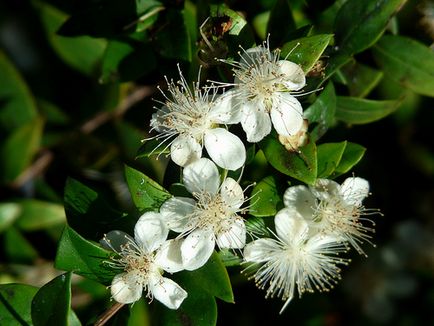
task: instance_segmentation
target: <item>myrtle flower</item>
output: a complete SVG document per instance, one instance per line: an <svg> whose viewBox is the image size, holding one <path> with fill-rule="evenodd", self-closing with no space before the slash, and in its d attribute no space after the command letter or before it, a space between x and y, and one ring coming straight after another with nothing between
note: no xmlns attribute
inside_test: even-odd
<svg viewBox="0 0 434 326"><path fill-rule="evenodd" d="M171 159L177 164L183 167L202 157L202 150L204 146L212 160L219 166L225 169L236 170L245 164L246 153L243 143L238 137L218 125L238 123L232 118L235 116L234 109L230 104L227 99L218 95L215 87L200 88L199 82L193 84L193 91L189 87L180 70L180 81L176 83L167 81L169 97L162 92L166 100L153 116L151 120L151 128L160 134L154 138L163 140L160 146L170 147Z"/></svg>
<svg viewBox="0 0 434 326"><path fill-rule="evenodd" d="M168 233L167 226L158 213L148 212L140 218L135 226L134 239L122 231L110 231L101 241L102 245L111 249L117 253L116 257L106 263L113 268L124 270L115 276L111 284L111 294L113 299L120 303L129 304L141 299L143 291L150 300L154 298L162 303L170 309L177 309L188 295L176 282L162 276L163 270L172 273L183 269L179 248L179 243L175 240L166 241Z"/></svg>
<svg viewBox="0 0 434 326"><path fill-rule="evenodd" d="M340 278L340 271L339 264L347 264L347 260L336 257L340 253L346 251L345 246L332 236L319 234L311 230L307 222L294 208L284 208L278 212L275 217L276 239L266 238L255 240L247 244L244 249L244 258L247 263L256 263L248 267L245 271L260 264L253 277L258 287L266 290L266 297L280 297L286 301L280 312L282 313L294 296L296 289L300 297L304 292L323 291L328 291Z"/></svg>
<svg viewBox="0 0 434 326"><path fill-rule="evenodd" d="M172 197L161 206L160 213L165 219L170 229L176 232L180 233L179 238L184 238L181 245L181 254L185 269L194 270L205 264L211 255L216 244L220 248L239 249L244 247L246 239L246 229L243 218L238 215L245 200L243 191L239 184L233 179L228 176L220 185L220 178L218 170L215 164L207 158L202 158L185 167L183 174L183 179L186 189L193 195L194 199L185 197Z"/></svg>
<svg viewBox="0 0 434 326"><path fill-rule="evenodd" d="M309 221L311 228L315 228L320 232L333 235L341 241L347 242L361 254L365 254L360 245L365 241L369 241L371 237L370 232L374 232L373 226L376 225L371 220L362 216L377 212L378 211L365 209L362 203L363 199L367 197L369 192L369 183L364 179L356 177L348 178L340 185L334 181L326 179L318 179L314 187L308 187L301 185L288 188L284 195L284 204L288 207L294 207L305 219ZM363 225L363 221L369 222L372 227Z"/></svg>
<svg viewBox="0 0 434 326"><path fill-rule="evenodd" d="M305 75L300 66L292 62L279 59L280 50L270 51L268 41L262 45L244 51L239 62L223 61L232 65L235 78L232 90L226 92L224 96L231 99L233 104L241 113L240 120L249 142L258 142L271 132L271 122L279 135L286 136L291 136L295 134L301 129L303 122L303 113L301 105L291 92L297 91L305 86Z"/></svg>

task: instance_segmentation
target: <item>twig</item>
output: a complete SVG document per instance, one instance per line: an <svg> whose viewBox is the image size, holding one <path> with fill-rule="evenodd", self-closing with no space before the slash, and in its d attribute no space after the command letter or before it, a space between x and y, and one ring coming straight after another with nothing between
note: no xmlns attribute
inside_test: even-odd
<svg viewBox="0 0 434 326"><path fill-rule="evenodd" d="M48 166L50 165L53 160L54 156L52 152L45 149L39 157L33 163L33 164L26 169L11 183L11 187L17 189L21 187L29 180L33 179L38 175L43 173Z"/></svg>
<svg viewBox="0 0 434 326"><path fill-rule="evenodd" d="M94 326L102 326L121 309L124 305L124 304L116 302L116 303L106 310L98 319L95 323Z"/></svg>

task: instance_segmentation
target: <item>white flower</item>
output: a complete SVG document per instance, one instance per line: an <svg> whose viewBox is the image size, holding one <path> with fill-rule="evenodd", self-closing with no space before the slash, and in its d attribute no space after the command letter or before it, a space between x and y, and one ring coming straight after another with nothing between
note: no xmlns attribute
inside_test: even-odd
<svg viewBox="0 0 434 326"><path fill-rule="evenodd" d="M235 78L234 88L223 95L232 99L232 103L241 113L241 123L249 142L258 142L270 133L272 123L278 134L285 136L295 135L301 129L303 122L302 106L299 102L290 92L301 90L305 85L305 75L302 69L295 63L285 60L279 60L280 50L271 51L267 42L263 45L248 49L243 53L239 62L223 61L232 64Z"/></svg>
<svg viewBox="0 0 434 326"><path fill-rule="evenodd" d="M227 99L218 96L215 87L208 87L203 91L199 86L199 82L195 82L191 91L186 81L180 72L181 80L176 84L172 81L168 83L169 98L165 95L166 100L162 107L153 116L151 120L151 128L159 133L155 138L164 139L161 145L169 141L165 146L170 148L171 157L174 162L183 167L199 159L202 155L202 149L204 145L212 160L220 167L231 170L236 170L245 164L246 153L243 143L239 138L224 128L219 127L219 124L232 124L240 121L235 116L234 110Z"/></svg>
<svg viewBox="0 0 434 326"><path fill-rule="evenodd" d="M316 289L320 291L328 291L340 278L338 264L347 264L346 260L336 257L340 252L344 252L346 248L332 236L326 236L312 231L302 216L295 210L291 208L284 208L275 215L276 239L265 238L259 239L247 244L244 250L244 258L246 262L261 264L253 277L258 287L262 289L268 287L265 297L272 297L277 296L286 301L280 312L282 313L294 296L295 288L300 296L305 292L312 292Z"/></svg>
<svg viewBox="0 0 434 326"><path fill-rule="evenodd" d="M243 219L238 215L245 200L243 191L239 184L233 179L228 177L220 184L220 177L216 165L208 159L202 158L185 167L183 174L183 180L186 188L193 195L194 199L183 197L174 197L166 201L160 208L160 213L165 219L170 229L180 233L180 237L185 237L181 246L181 254L185 269L194 270L204 265L212 254L216 243L220 249L226 248L239 249L244 247L246 239L246 229Z"/></svg>
<svg viewBox="0 0 434 326"><path fill-rule="evenodd" d="M132 303L140 299L144 290L149 299L156 299L171 309L177 309L187 296L187 292L181 288L178 284L171 280L162 276L163 270L172 273L183 269L178 241L174 240L166 241L168 230L159 213L147 212L139 219L134 230L135 235L134 239L122 231L111 231L101 241L102 245L111 249L119 255L106 263L111 267L124 270L121 274L115 276L111 285L111 295L116 302L127 304Z"/></svg>
<svg viewBox="0 0 434 326"><path fill-rule="evenodd" d="M315 228L320 232L333 235L341 241L347 242L357 250L361 254L365 254L360 245L365 241L369 241L371 237L367 232L374 232L373 227L363 226L362 221L368 221L374 226L375 224L370 220L362 216L377 212L365 209L362 203L363 199L368 196L369 190L369 183L364 179L356 177L347 178L341 185L334 181L326 179L318 179L314 187L298 186L294 186L287 189L284 195L284 204L288 207L294 207L310 224L310 228Z"/></svg>

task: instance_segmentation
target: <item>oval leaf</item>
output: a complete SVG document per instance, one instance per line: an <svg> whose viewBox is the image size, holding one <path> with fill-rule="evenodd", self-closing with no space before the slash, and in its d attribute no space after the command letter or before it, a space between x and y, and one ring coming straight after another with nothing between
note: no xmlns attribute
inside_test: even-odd
<svg viewBox="0 0 434 326"><path fill-rule="evenodd" d="M64 210L63 205L47 202L36 200L24 200L19 202L21 211L21 214L17 222L17 226L21 229L27 231L32 231L44 229L53 226L65 223L66 219Z"/></svg>
<svg viewBox="0 0 434 326"><path fill-rule="evenodd" d="M267 35L269 35L270 45L271 48L274 48L289 40L288 37L289 34L296 29L296 25L291 10L290 1L286 0L277 0L273 8L270 13L269 19L267 25Z"/></svg>
<svg viewBox="0 0 434 326"><path fill-rule="evenodd" d="M348 172L361 160L364 155L366 148L358 144L350 142L346 142L346 146L339 163L332 175L333 179L334 178L340 175Z"/></svg>
<svg viewBox="0 0 434 326"><path fill-rule="evenodd" d="M342 73L349 91L350 96L354 97L358 97L362 98L367 96L373 88L377 86L383 76L383 72L372 68L368 66L359 63L355 61L352 61L340 69Z"/></svg>
<svg viewBox="0 0 434 326"><path fill-rule="evenodd" d="M346 141L338 143L327 143L317 146L318 171L318 178L326 178L332 174L338 166L346 147L347 143Z"/></svg>
<svg viewBox="0 0 434 326"><path fill-rule="evenodd" d="M38 289L32 286L23 284L0 284L0 321L2 325L32 325L31 314L31 306L32 300Z"/></svg>
<svg viewBox="0 0 434 326"><path fill-rule="evenodd" d="M251 194L249 214L257 217L272 216L276 214L278 210L278 206L282 204L282 199L278 192L276 180L274 176L268 176L260 181L253 189Z"/></svg>

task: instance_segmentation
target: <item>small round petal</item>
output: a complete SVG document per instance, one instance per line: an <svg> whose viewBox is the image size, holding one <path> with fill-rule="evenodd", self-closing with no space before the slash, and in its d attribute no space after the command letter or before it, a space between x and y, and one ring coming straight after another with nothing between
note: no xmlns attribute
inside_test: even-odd
<svg viewBox="0 0 434 326"><path fill-rule="evenodd" d="M233 179L229 177L227 177L223 182L221 185L221 189L220 191L222 198L227 206L235 210L236 210L241 207L241 206L244 202L244 193L240 185Z"/></svg>
<svg viewBox="0 0 434 326"><path fill-rule="evenodd" d="M306 240L308 233L309 229L307 221L293 208L284 208L277 213L274 220L275 224L276 232L280 239L285 242L289 244L297 244L302 243Z"/></svg>
<svg viewBox="0 0 434 326"><path fill-rule="evenodd" d="M169 231L160 213L152 212L146 212L140 217L135 226L134 233L137 244L141 246L146 252L150 253L154 251L166 241Z"/></svg>
<svg viewBox="0 0 434 326"><path fill-rule="evenodd" d="M248 101L241 106L242 115L243 115L241 122L242 127L246 134L248 143L249 142L255 143L260 141L271 132L271 122L269 114L266 111L263 103L259 101Z"/></svg>
<svg viewBox="0 0 434 326"><path fill-rule="evenodd" d="M243 219L236 219L227 231L222 233L218 233L216 241L218 246L221 249L227 248L232 249L240 249L244 247L246 242L246 228Z"/></svg>
<svg viewBox="0 0 434 326"><path fill-rule="evenodd" d="M117 275L114 277L110 288L111 290L111 294L114 300L120 303L127 304L133 303L141 298L143 290L142 284L138 283L134 274L127 273L123 273Z"/></svg>
<svg viewBox="0 0 434 326"><path fill-rule="evenodd" d="M273 239L263 238L248 243L245 247L243 254L245 261L250 262L256 263L260 263L265 262L269 260L272 253L279 250L282 250L279 245L277 241Z"/></svg>
<svg viewBox="0 0 434 326"><path fill-rule="evenodd" d="M111 250L118 253L122 250L122 246L128 243L134 243L134 239L129 235L126 233L122 231L116 230L108 232L104 237L104 238L99 241L102 246L106 249Z"/></svg>
<svg viewBox="0 0 434 326"><path fill-rule="evenodd" d="M285 192L283 197L284 205L287 207L294 207L303 217L307 218L312 216L314 208L316 204L316 199L312 193L309 188L303 185L299 185L297 186L293 186L288 188Z"/></svg>
<svg viewBox="0 0 434 326"><path fill-rule="evenodd" d="M184 167L189 164L197 160L201 157L202 153L202 147L193 137L184 135L180 135L171 143L171 159L178 165Z"/></svg>
<svg viewBox="0 0 434 326"><path fill-rule="evenodd" d="M278 99L277 103L273 103L270 113L271 118L273 125L276 130L278 134L285 136L290 136L294 135L302 128L303 124L303 116L302 107L299 101L294 97L288 93L279 93Z"/></svg>
<svg viewBox="0 0 434 326"><path fill-rule="evenodd" d="M205 191L206 192L213 194L217 193L219 186L220 182L220 178L218 170L215 164L210 160L206 158L202 158L185 167L183 174L183 181L185 186L190 193L201 192Z"/></svg>
<svg viewBox="0 0 434 326"><path fill-rule="evenodd" d="M225 129L221 128L214 128L206 131L204 138L204 144L207 151L212 160L219 166L225 169L232 170L236 170L244 165L246 157L246 151L242 142L239 138Z"/></svg>
<svg viewBox="0 0 434 326"><path fill-rule="evenodd" d="M169 229L176 232L182 232L189 220L188 215L192 213L194 210L196 203L194 199L185 197L172 197L165 201L160 208L160 213L163 218L166 222Z"/></svg>
<svg viewBox="0 0 434 326"><path fill-rule="evenodd" d="M345 202L351 205L358 206L362 204L363 199L367 197L369 193L369 185L368 181L362 178L356 177L352 177L346 179L342 184L340 188L340 192Z"/></svg>
<svg viewBox="0 0 434 326"><path fill-rule="evenodd" d="M295 91L300 89L304 87L306 83L305 75L304 72L300 66L292 62L285 60L281 60L277 63L279 67L279 73L280 73L286 76L284 83L288 90Z"/></svg>
<svg viewBox="0 0 434 326"><path fill-rule="evenodd" d="M235 124L241 122L241 111L237 108L237 104L238 100L235 96L235 90L229 90L220 96L214 101L214 105L209 113L209 119L215 123L226 124Z"/></svg>
<svg viewBox="0 0 434 326"><path fill-rule="evenodd" d="M207 262L213 251L215 246L215 240L212 231L208 231L200 229L197 229L187 236L183 242L181 246L181 251L184 267L184 269L189 270L195 270L203 266Z"/></svg>
<svg viewBox="0 0 434 326"><path fill-rule="evenodd" d="M318 179L313 187L309 187L315 197L321 200L326 200L330 198L330 197L339 196L340 185L336 182L332 180L326 179Z"/></svg>
<svg viewBox="0 0 434 326"><path fill-rule="evenodd" d="M165 241L157 252L155 258L155 264L164 270L171 273L177 272L183 270L183 265L181 253L181 245L182 241L177 239Z"/></svg>
<svg viewBox="0 0 434 326"><path fill-rule="evenodd" d="M171 309L178 309L184 300L187 296L187 292L183 289L176 283L168 278L162 277L156 277L151 279L149 285L151 291L155 299L159 301L166 306Z"/></svg>

